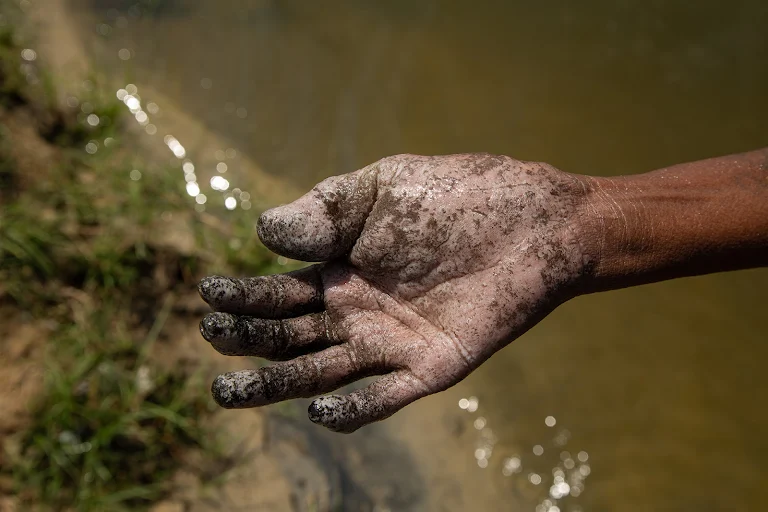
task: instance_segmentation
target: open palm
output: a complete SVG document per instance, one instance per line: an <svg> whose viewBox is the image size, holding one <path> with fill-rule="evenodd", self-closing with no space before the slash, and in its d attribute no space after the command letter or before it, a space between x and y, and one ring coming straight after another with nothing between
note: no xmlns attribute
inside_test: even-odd
<svg viewBox="0 0 768 512"><path fill-rule="evenodd" d="M218 351L230 355L255 355L282 362L259 369L219 375L211 389L218 404L230 408L255 407L293 398L318 396L366 376L382 375L370 385L349 394L319 397L310 404L309 419L336 431L351 432L364 425L385 418L420 397L446 389L466 376L494 353L513 340L571 295L586 265L577 241L576 222L584 203L582 180L544 164L479 153L435 157L404 155L389 157L358 171L325 180L296 202L264 212L259 220L259 235L265 246L285 256L306 261L323 262L292 273L241 279L214 276L202 280L199 292L215 311L201 321L201 333Z"/></svg>

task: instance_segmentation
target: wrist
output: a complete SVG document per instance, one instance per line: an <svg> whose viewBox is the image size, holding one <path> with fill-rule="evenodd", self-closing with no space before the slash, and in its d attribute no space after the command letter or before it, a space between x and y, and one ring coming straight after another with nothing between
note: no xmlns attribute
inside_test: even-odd
<svg viewBox="0 0 768 512"><path fill-rule="evenodd" d="M583 180L585 191L584 199L578 222L578 232L584 260L584 282L587 292L618 287L615 282L639 273L653 266L654 254L653 225L647 202L643 200L643 189L630 177L619 177L609 178L584 176Z"/></svg>
<svg viewBox="0 0 768 512"><path fill-rule="evenodd" d="M768 265L768 150L753 152L678 165L640 175L607 178L583 177L584 199L578 226L585 263L586 292L610 289L679 277Z"/></svg>

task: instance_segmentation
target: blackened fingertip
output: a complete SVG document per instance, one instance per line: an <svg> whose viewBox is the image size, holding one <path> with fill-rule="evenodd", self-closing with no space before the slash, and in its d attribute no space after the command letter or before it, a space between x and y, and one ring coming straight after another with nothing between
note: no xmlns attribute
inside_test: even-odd
<svg viewBox="0 0 768 512"><path fill-rule="evenodd" d="M238 372L232 372L220 375L213 381L211 388L211 392L215 401L219 406L230 409L235 408L255 407L264 403L261 380L256 372L246 371L240 371Z"/></svg>
<svg viewBox="0 0 768 512"><path fill-rule="evenodd" d="M233 392L231 384L225 375L219 375L213 382L211 388L212 397L219 406L226 408L234 408L233 401Z"/></svg>
<svg viewBox="0 0 768 512"><path fill-rule="evenodd" d="M313 423L321 425L335 432L348 433L352 432L357 429L352 425L351 404L345 397L337 395L330 395L317 398L310 405L308 409L308 417Z"/></svg>
<svg viewBox="0 0 768 512"><path fill-rule="evenodd" d="M308 416L311 422L318 424L321 424L323 415L322 412L322 408L320 404L319 405L319 400L315 400L309 405L308 412Z"/></svg>
<svg viewBox="0 0 768 512"><path fill-rule="evenodd" d="M234 316L228 313L214 312L206 315L200 322L200 331L203 338L210 342L225 340L231 338L236 326L236 320Z"/></svg>
<svg viewBox="0 0 768 512"><path fill-rule="evenodd" d="M200 296L204 301L209 302L209 297L211 297L216 280L219 279L219 276L210 276L202 279L198 286L198 292Z"/></svg>
<svg viewBox="0 0 768 512"><path fill-rule="evenodd" d="M198 286L198 291L202 299L210 305L215 308L225 305L231 302L241 295L242 291L238 280L232 278L221 276L210 276L202 279Z"/></svg>

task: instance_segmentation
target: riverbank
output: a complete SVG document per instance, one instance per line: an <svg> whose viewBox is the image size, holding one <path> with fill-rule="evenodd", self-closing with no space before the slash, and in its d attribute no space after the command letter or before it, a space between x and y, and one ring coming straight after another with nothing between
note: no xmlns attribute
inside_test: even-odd
<svg viewBox="0 0 768 512"><path fill-rule="evenodd" d="M230 212L222 205L209 204L206 211L197 211L175 167L142 150L124 106L90 73L76 96L60 94L56 75L47 69L44 54L21 41L16 28L25 15L5 6L0 60L0 201L0 306L3 344L0 362L0 406L5 411L0 422L0 510L114 510L152 507L156 510L211 510L245 508L277 510L329 510L333 492L326 475L304 457L304 486L297 485L281 469L277 455L302 439L298 434L291 441L268 436L268 421L260 411L244 411L233 423L231 413L214 407L207 392L210 376L239 364L214 352L199 336L196 323L207 309L197 296L196 282L208 273L257 274L285 269L258 241L249 216L220 220Z"/></svg>

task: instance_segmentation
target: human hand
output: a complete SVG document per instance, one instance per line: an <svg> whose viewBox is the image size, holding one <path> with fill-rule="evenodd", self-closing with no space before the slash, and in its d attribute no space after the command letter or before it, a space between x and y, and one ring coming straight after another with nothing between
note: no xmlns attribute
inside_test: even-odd
<svg viewBox="0 0 768 512"><path fill-rule="evenodd" d="M256 370L234 372L219 376L212 385L214 399L225 408L256 407L294 398L321 395L364 377L382 375L371 384L349 394L317 397L308 408L311 421L345 433L389 416L413 401L456 384L497 351L525 332L554 308L575 294L576 284L586 269L586 259L577 241L585 194L583 180L547 165L483 153L432 157L405 155L389 157L356 172L327 179L293 203L263 212L257 231L264 244L277 253L298 260L323 262L289 274L246 278L207 277L200 284L200 295L215 311L201 320L201 334L221 353L285 361Z"/></svg>

